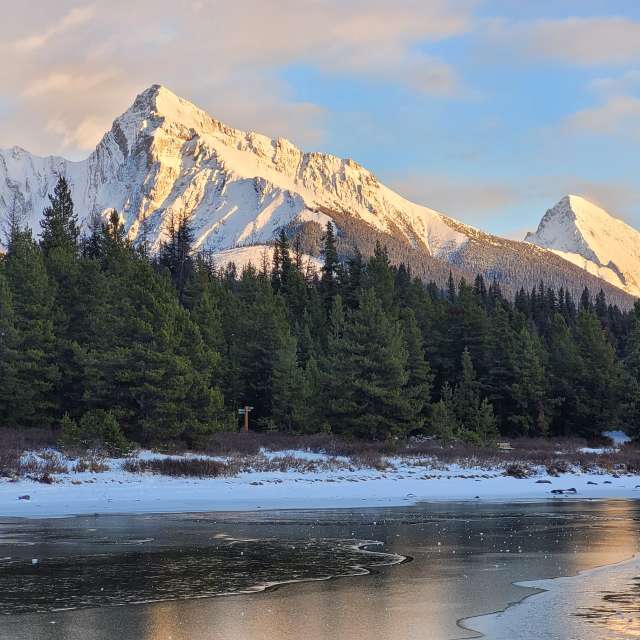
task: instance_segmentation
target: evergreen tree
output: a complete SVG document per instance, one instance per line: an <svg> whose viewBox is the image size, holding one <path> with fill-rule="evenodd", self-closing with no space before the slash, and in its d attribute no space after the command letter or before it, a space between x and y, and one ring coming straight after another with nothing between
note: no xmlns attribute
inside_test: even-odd
<svg viewBox="0 0 640 640"><path fill-rule="evenodd" d="M41 246L46 256L53 251L57 250L67 253L75 253L78 247L79 229L69 185L65 177L61 175L58 180L54 190L54 194L49 196L50 204L44 211L41 223Z"/></svg>
<svg viewBox="0 0 640 640"><path fill-rule="evenodd" d="M297 361L296 339L288 334L284 339L282 345L275 354L273 366L272 416L276 426L279 430L300 432L304 428L306 400L304 372L300 368Z"/></svg>
<svg viewBox="0 0 640 640"><path fill-rule="evenodd" d="M522 327L519 333L515 337L513 360L514 366L514 381L508 388L508 393L511 403L511 414L508 418L510 429L515 435L538 436L546 435L548 430L550 417L553 409L553 403L547 394L546 373L542 359L542 347L526 327Z"/></svg>
<svg viewBox="0 0 640 640"><path fill-rule="evenodd" d="M213 382L217 355L204 344L198 328L189 317L188 312L179 305L174 288L170 281L155 272L152 266L131 249L127 258L109 265L110 290L108 296L110 322L106 339L107 348L94 347L88 352L84 401L87 408L113 411L127 438L144 443L159 442L168 438L182 437L189 442L195 442L208 433L222 427L225 422L222 393Z"/></svg>
<svg viewBox="0 0 640 640"><path fill-rule="evenodd" d="M480 396L480 385L477 380L475 372L468 349L464 349L462 357L462 377L456 386L453 394L454 408L459 426L459 436L470 441L480 443L486 443L497 436L496 423L492 406L487 399Z"/></svg>
<svg viewBox="0 0 640 640"><path fill-rule="evenodd" d="M453 408L453 393L448 383L445 383L442 389L442 397L433 407L430 423L432 433L444 442L449 442L459 437L461 431L460 426Z"/></svg>
<svg viewBox="0 0 640 640"><path fill-rule="evenodd" d="M636 301L632 315L631 326L625 348L623 361L624 371L624 377L622 390L624 400L620 408L623 425L629 434L633 436L636 440L640 439L640 303Z"/></svg>
<svg viewBox="0 0 640 640"><path fill-rule="evenodd" d="M407 371L408 377L404 392L406 397L411 403L411 420L413 424L413 429L420 429L425 421L425 409L430 403L431 386L433 379L429 364L425 358L422 336L412 309L403 309L402 318L405 348L407 355Z"/></svg>
<svg viewBox="0 0 640 640"><path fill-rule="evenodd" d="M55 424L60 415L58 388L60 381L60 372L56 362L56 344L53 321L54 301L54 288L47 274L42 254L29 232L22 231L15 236L4 261L4 271L7 286L3 287L3 323L7 339L5 346L9 357L12 351L10 377L14 382L7 390L12 396L5 395L5 402L0 409L1 418L14 427L46 427Z"/></svg>
<svg viewBox="0 0 640 640"><path fill-rule="evenodd" d="M615 424L618 412L621 377L621 371L615 359L615 353L594 313L583 310L578 314L574 331L575 339L583 366L578 379L574 379L574 387L578 392L577 415L579 434L586 435L599 433Z"/></svg>
<svg viewBox="0 0 640 640"><path fill-rule="evenodd" d="M338 284L340 273L340 264L338 258L334 227L332 221L327 221L321 254L323 258L323 265L321 269L321 278L320 283L324 301L327 312L331 309L332 304L338 290Z"/></svg>
<svg viewBox="0 0 640 640"><path fill-rule="evenodd" d="M358 308L353 311L345 324L342 339L332 339L329 363L326 373L330 393L327 398L328 418L333 431L366 438L383 439L404 434L416 423L411 401L403 394L408 378L406 371L407 357L399 324L385 313L382 304L371 288L362 293Z"/></svg>
<svg viewBox="0 0 640 640"><path fill-rule="evenodd" d="M21 380L21 360L19 348L19 340L12 303L11 292L4 275L0 270L0 407L0 425L11 426L18 426L22 416L20 407L25 380Z"/></svg>
<svg viewBox="0 0 640 640"><path fill-rule="evenodd" d="M367 284L374 289L378 298L381 302L385 311L390 311L393 305L394 299L394 274L390 264L387 248L376 242L374 254L368 261L367 270Z"/></svg>
<svg viewBox="0 0 640 640"><path fill-rule="evenodd" d="M166 268L169 272L176 288L181 302L188 283L193 274L194 262L192 256L192 252L194 235L190 219L183 215L176 219L172 212L169 222L168 237L161 245L158 256L158 263L161 268Z"/></svg>

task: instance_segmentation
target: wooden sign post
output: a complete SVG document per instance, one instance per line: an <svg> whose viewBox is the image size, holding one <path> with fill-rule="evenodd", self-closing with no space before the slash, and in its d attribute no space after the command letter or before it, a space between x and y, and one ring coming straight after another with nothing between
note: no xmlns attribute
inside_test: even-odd
<svg viewBox="0 0 640 640"><path fill-rule="evenodd" d="M246 405L244 407L238 410L239 414L244 416L243 429L241 430L245 433L249 433L249 414L253 409L255 407Z"/></svg>

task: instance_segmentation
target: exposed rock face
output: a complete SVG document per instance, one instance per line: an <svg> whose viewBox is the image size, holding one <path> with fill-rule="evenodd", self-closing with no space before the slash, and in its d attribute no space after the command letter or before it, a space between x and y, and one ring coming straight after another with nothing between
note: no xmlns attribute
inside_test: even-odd
<svg viewBox="0 0 640 640"><path fill-rule="evenodd" d="M179 98L163 87L155 85L138 96L130 109L118 118L87 160L75 164L60 158L37 158L18 148L0 153L0 198L5 206L10 206L14 193L18 195L30 224L37 229L37 221L58 173L64 172L70 180L78 212L83 219L112 207L122 212L130 237L135 240L145 219L153 241L161 238L171 213L191 216L196 231L196 246L215 250L270 240L276 230L296 219L324 222L326 215L318 213L319 207L347 213L358 217L380 231L399 235L433 253L445 252L466 240L464 234L453 229L445 216L407 201L380 184L371 173L353 161L319 153L304 153L285 139L274 140L253 132L246 133L226 126L188 102Z"/></svg>
<svg viewBox="0 0 640 640"><path fill-rule="evenodd" d="M221 252L244 246L268 243L281 227L302 227L334 220L342 233L343 242L358 245L366 254L378 238L394 247L395 258L407 261L415 267L414 273L442 282L452 266L455 275L472 279L479 272L502 283L509 290L536 285L540 279L553 286L563 284L576 292L585 285L599 290L600 281L550 252L488 234L405 199L379 182L370 172L352 160L319 153L304 153L285 139L271 139L260 134L232 129L163 87L156 84L139 95L129 110L118 117L88 159L75 163L59 157L40 158L18 148L0 151L0 210L17 205L36 234L39 230L39 219L60 173L68 177L81 223L112 208L119 210L130 238L135 241L144 235L153 249L159 246L173 217L189 216L195 231L195 248Z"/></svg>

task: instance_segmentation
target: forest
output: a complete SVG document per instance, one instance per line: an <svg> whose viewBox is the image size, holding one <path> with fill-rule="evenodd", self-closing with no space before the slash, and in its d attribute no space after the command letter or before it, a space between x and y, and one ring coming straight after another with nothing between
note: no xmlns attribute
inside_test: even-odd
<svg viewBox="0 0 640 640"><path fill-rule="evenodd" d="M174 220L163 245L153 249L144 241L129 243L117 211L97 219L81 234L67 181L60 177L36 236L11 211L7 217L5 251L0 257L0 428L53 430L61 442L123 450L135 443L147 446L177 441L193 447L213 432L239 429L238 408L251 405L251 429L305 434L325 432L348 438L383 440L420 436L485 445L501 437L596 436L606 429L622 428L636 437L640 430L640 304L627 311L607 303L604 293L584 290L577 300L567 289L539 285L508 298L495 282L455 280L451 275L446 288L413 275L404 264L392 265L386 248L378 243L370 258L357 253L341 261L335 225L328 223L322 241L323 268L310 270L297 241L282 231L261 264L237 270L234 265L218 266L208 253L194 251L189 219Z"/></svg>

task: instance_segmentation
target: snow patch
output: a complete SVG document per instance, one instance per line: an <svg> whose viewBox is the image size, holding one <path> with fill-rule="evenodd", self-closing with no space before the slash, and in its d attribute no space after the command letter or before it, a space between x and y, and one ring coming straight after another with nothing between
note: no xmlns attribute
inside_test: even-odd
<svg viewBox="0 0 640 640"><path fill-rule="evenodd" d="M262 452L262 457L276 462L285 458L297 459L301 464L277 466L266 472L250 468L234 477L193 478L163 476L150 473L131 473L123 470L123 459L106 459L109 471L54 474L54 484L43 484L27 479L12 481L0 479L0 515L7 517L48 517L93 513L154 513L228 511L292 508L349 508L371 506L395 506L434 501L505 501L567 499L566 495L555 495L550 491L575 489L568 499L636 498L640 496L640 477L632 475L618 476L598 471L583 473L576 470L557 477L549 476L545 468L537 468L531 477L521 479L505 476L503 467L487 468L440 463L434 459L403 457L389 457L383 470L366 467L346 458L305 451ZM136 455L141 461L173 456L144 451ZM210 456L219 462L235 461L221 456ZM197 454L186 454L186 457L207 457ZM70 470L76 461L67 460ZM27 494L30 500L20 500Z"/></svg>

